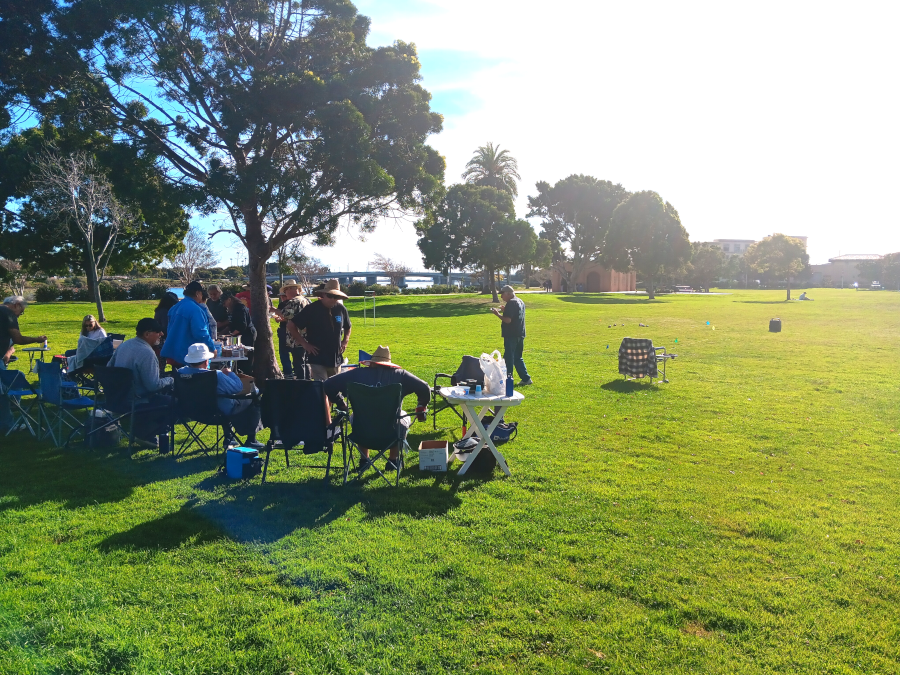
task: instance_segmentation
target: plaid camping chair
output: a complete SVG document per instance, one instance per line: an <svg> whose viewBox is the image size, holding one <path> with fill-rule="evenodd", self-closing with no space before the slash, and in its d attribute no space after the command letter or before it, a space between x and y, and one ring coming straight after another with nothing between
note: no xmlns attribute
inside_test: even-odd
<svg viewBox="0 0 900 675"><path fill-rule="evenodd" d="M263 471L262 483L266 483L267 471L271 452L277 447L284 450L286 463L289 468L289 450L302 445L304 455L327 453L326 465L304 465L310 468L325 468L325 482L329 480L335 442L340 442L343 454L344 482L346 483L347 452L344 429L346 413L338 411L328 421L324 383L320 381L271 379L266 381L262 402L262 419L264 427L270 428L270 438L265 447L266 456Z"/></svg>
<svg viewBox="0 0 900 675"><path fill-rule="evenodd" d="M666 375L665 365L668 360L676 358L676 354L668 354L665 347L654 347L651 339L625 337L622 342L619 349L619 365L618 372L624 376L626 380L631 379L640 379L644 377L654 378L659 377L658 365L661 361L663 367L663 382L668 383Z"/></svg>
<svg viewBox="0 0 900 675"><path fill-rule="evenodd" d="M149 400L140 398L135 393L133 372L130 368L103 366L95 368L96 392L94 410L92 414L92 423L97 417L97 410L104 411L103 421L93 425L87 437L100 433L112 426L123 432L122 421L126 419L131 420L128 435L130 449L134 444L134 419L136 414L143 414L165 410L167 405L150 404ZM174 434L169 438L174 440Z"/></svg>
<svg viewBox="0 0 900 675"><path fill-rule="evenodd" d="M447 386L447 383L438 383L439 378L449 380L449 386L455 386L465 380L476 380L479 385L484 386L484 374L480 365L480 361L476 356L463 356L462 362L454 374L439 373L435 374L432 392L432 405L433 429L437 430L437 412L450 409L459 418L463 425L467 424L463 414L440 393L441 388Z"/></svg>
<svg viewBox="0 0 900 675"><path fill-rule="evenodd" d="M384 458L391 448L399 443L400 449L394 485L398 486L401 473L405 464L405 453L408 448L405 431L400 423L401 419L411 415L404 415L401 407L402 401L402 385L399 383L378 387L352 382L348 384L347 393L352 411L351 422L352 428L347 437L349 448L349 462L345 462L345 484L349 473L350 464L354 463L353 454L354 447L359 454L359 446L368 447L370 462L366 468L372 469L390 484L391 480L374 464ZM365 471L361 465L361 469L356 478L361 478Z"/></svg>
<svg viewBox="0 0 900 675"><path fill-rule="evenodd" d="M23 372L16 370L10 370L2 369L0 373L0 395L8 399L14 422L6 432L7 436L15 430L26 429L36 438L40 436L41 431L40 422L40 409L36 414L32 413L34 406L39 405L40 389L32 386L27 380Z"/></svg>

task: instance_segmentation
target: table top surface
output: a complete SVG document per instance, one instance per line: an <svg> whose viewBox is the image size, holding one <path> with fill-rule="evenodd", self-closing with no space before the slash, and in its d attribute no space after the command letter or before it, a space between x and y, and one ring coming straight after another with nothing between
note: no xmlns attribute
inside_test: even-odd
<svg viewBox="0 0 900 675"><path fill-rule="evenodd" d="M458 387L444 387L440 389L440 394L452 402L467 403L485 403L494 404L517 405L523 401L525 397L521 392L515 391L511 397L496 395L478 395L472 394L464 395L457 393Z"/></svg>
<svg viewBox="0 0 900 675"><path fill-rule="evenodd" d="M48 345L48 347L34 347L24 348L20 351L27 352L44 352L51 351L51 349Z"/></svg>
<svg viewBox="0 0 900 675"><path fill-rule="evenodd" d="M209 363L217 363L237 361L244 361L249 360L248 357L233 357L224 356L220 357L216 357L209 359Z"/></svg>

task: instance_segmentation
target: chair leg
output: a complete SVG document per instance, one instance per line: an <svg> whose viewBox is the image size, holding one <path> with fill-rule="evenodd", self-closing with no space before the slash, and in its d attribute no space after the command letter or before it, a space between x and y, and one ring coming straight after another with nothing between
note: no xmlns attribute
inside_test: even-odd
<svg viewBox="0 0 900 675"><path fill-rule="evenodd" d="M270 454L272 449L272 443L270 440L266 445L266 456L263 473L262 480L263 485L266 482L267 470L269 463Z"/></svg>

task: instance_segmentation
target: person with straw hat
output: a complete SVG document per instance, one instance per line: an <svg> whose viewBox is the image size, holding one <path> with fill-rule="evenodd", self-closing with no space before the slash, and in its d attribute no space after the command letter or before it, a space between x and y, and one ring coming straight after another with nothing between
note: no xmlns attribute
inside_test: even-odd
<svg viewBox="0 0 900 675"><path fill-rule="evenodd" d="M304 380L308 369L306 352L287 330L287 324L309 304L309 300L303 296L300 285L295 282L289 282L280 288L281 300L275 314L276 319L279 323L277 330L279 342L279 353L282 364L282 373L286 379L293 377Z"/></svg>
<svg viewBox="0 0 900 675"><path fill-rule="evenodd" d="M343 397L346 393L349 383L354 382L375 387L386 386L397 383L401 384L403 398L414 393L417 397L416 418L420 421L425 421L431 390L430 386L426 382L392 362L389 346L379 346L368 360L359 363L368 367L351 369L327 379L324 386L326 395L341 409L347 409ZM401 409L398 424L398 435L404 439L413 419ZM396 471L399 457L400 445L390 448L388 463L386 467L386 471ZM360 447L361 461L359 469L361 473L371 466L368 448Z"/></svg>
<svg viewBox="0 0 900 675"><path fill-rule="evenodd" d="M339 301L348 297L340 288L339 282L334 279L328 281L321 290L316 291L319 299L305 307L287 323L288 335L307 352L312 379L317 380L325 380L337 374L350 338L352 328L348 311ZM306 335L301 334L305 329Z"/></svg>

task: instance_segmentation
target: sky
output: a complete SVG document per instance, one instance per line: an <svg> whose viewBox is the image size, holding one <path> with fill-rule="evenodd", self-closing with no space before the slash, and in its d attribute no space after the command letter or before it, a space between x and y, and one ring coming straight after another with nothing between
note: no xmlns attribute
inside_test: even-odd
<svg viewBox="0 0 900 675"><path fill-rule="evenodd" d="M446 184L456 183L476 148L490 141L510 151L520 165L518 214L524 217L536 180L554 182L578 172L622 184L629 190L654 190L675 206L693 242L724 238L759 239L775 232L807 236L811 262L818 265L839 254L900 252L900 217L893 204L900 180L900 89L897 85L900 44L893 34L900 19L900 3L882 2L622 2L558 0L552 4L499 0L357 0L359 11L372 19L371 45L389 44L398 39L417 44L424 87L433 94L432 109L444 115L444 130L428 141L447 159ZM342 232L335 247L310 249L335 271L363 271L376 252L400 260L417 270L423 269L412 221L384 224L362 241L350 231ZM241 253L220 236L215 240L224 264Z"/></svg>

